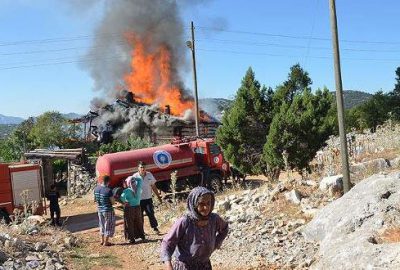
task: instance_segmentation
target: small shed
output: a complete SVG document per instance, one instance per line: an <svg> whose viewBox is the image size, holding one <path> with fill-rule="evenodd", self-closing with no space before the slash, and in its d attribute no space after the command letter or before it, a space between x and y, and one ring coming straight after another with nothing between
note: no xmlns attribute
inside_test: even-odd
<svg viewBox="0 0 400 270"><path fill-rule="evenodd" d="M44 192L46 193L50 190L50 186L55 182L53 175L53 170L52 161L55 159L62 159L67 160L68 167L67 172L68 190L69 192L70 178L70 169L72 163L77 164L83 164L86 162L86 158L84 148L78 148L74 149L60 149L56 150L42 149L36 149L23 154L31 163L37 163L41 165L43 169L43 176Z"/></svg>

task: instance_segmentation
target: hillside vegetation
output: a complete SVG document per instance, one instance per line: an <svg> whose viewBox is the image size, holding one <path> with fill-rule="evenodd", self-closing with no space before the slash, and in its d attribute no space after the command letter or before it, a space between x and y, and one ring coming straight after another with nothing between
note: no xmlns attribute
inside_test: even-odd
<svg viewBox="0 0 400 270"><path fill-rule="evenodd" d="M350 109L357 106L362 104L366 101L370 99L372 96L373 95L365 92L354 90L345 90L344 92L343 90L344 105L345 109Z"/></svg>
<svg viewBox="0 0 400 270"><path fill-rule="evenodd" d="M9 136L12 132L17 126L16 124L0 124L0 139L4 139Z"/></svg>

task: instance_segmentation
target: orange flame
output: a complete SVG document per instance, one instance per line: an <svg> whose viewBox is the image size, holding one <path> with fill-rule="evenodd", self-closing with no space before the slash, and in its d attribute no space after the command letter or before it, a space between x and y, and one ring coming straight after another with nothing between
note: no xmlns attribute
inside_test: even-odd
<svg viewBox="0 0 400 270"><path fill-rule="evenodd" d="M146 103L151 104L157 103L162 108L169 104L171 109L171 114L178 115L182 115L188 109L193 109L193 101L183 100L180 88L173 80L172 75L171 58L171 54L167 46L161 45L150 53L148 44L150 44L149 39L141 40L135 35L131 34L127 37L134 45L131 55L131 72L125 75L124 80L129 90L134 94L135 100Z"/></svg>

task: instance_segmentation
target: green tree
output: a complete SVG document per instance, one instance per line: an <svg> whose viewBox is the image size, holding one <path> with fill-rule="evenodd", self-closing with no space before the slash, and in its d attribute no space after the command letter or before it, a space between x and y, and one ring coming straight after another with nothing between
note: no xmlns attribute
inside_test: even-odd
<svg viewBox="0 0 400 270"><path fill-rule="evenodd" d="M123 142L115 140L112 143L106 144L101 145L97 154L100 155L117 152L145 148L155 146L155 144L147 140L134 136L130 136L127 141Z"/></svg>
<svg viewBox="0 0 400 270"><path fill-rule="evenodd" d="M400 67L398 67L395 72L396 74L396 79L395 77L396 82L393 91L389 93L390 99L389 103L391 115L392 118L398 121L400 120Z"/></svg>
<svg viewBox="0 0 400 270"><path fill-rule="evenodd" d="M262 87L256 79L253 71L250 67L242 80L241 85L231 106L223 116L222 121L222 126L218 129L216 137L217 141L224 153L224 157L235 167L244 174L259 173L263 171L263 165L261 161L262 153L262 147L265 142L265 135L267 134L272 117L271 112L273 90Z"/></svg>
<svg viewBox="0 0 400 270"><path fill-rule="evenodd" d="M24 153L28 151L34 149L35 145L30 135L30 133L34 125L34 119L31 117L19 124L13 131L8 138L5 139L0 142L0 158L4 161L8 162L15 161L19 161Z"/></svg>
<svg viewBox="0 0 400 270"><path fill-rule="evenodd" d="M309 88L312 83L312 81L307 72L303 70L299 64L295 64L295 65L291 67L287 79L282 85L278 86L273 97L273 108L275 112L279 112L281 106L283 102L292 103L293 99L296 94L301 93L306 89L311 89Z"/></svg>
<svg viewBox="0 0 400 270"><path fill-rule="evenodd" d="M307 74L298 64L292 67L286 82L279 86L274 97L274 108L277 112L272 121L264 148L263 159L268 166L270 170L284 168L284 161L282 155L283 151L288 152L288 162L291 168L295 168L299 169L308 168L308 164L313 158L320 147L324 144L326 140L335 130L335 120L334 116L335 108L333 105L333 96L329 93L328 89L319 90L313 95L310 88L311 80Z"/></svg>
<svg viewBox="0 0 400 270"><path fill-rule="evenodd" d="M30 133L31 138L32 137L33 141L37 147L46 148L60 147L61 148L66 141L68 137L68 128L66 119L58 112L53 111L51 112L46 112L38 117L35 124Z"/></svg>
<svg viewBox="0 0 400 270"><path fill-rule="evenodd" d="M360 109L359 111L358 106L357 106L345 111L345 116L346 131L349 132L353 129L360 130L361 130L361 125L360 127L361 122L359 121L361 118L360 113Z"/></svg>
<svg viewBox="0 0 400 270"><path fill-rule="evenodd" d="M377 126L383 124L389 117L389 113L393 108L391 105L391 99L392 99L389 95L385 94L381 91L376 93L367 101L356 108L358 116L359 116L358 120L358 124L361 129L368 128L375 132Z"/></svg>
<svg viewBox="0 0 400 270"><path fill-rule="evenodd" d="M397 67L396 72L395 70L396 76L395 80L396 80L395 86L393 91L393 95L399 97L400 97L400 67Z"/></svg>

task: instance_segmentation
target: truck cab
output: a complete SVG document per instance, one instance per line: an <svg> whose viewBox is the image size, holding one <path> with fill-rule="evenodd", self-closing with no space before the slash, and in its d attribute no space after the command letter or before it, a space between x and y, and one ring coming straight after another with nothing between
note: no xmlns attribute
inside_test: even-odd
<svg viewBox="0 0 400 270"><path fill-rule="evenodd" d="M225 162L222 152L219 146L216 144L214 139L198 139L189 143L195 154L196 162L202 172L202 185L211 185L211 188L215 190L222 190L222 179L226 177L229 172L229 166L227 162Z"/></svg>

